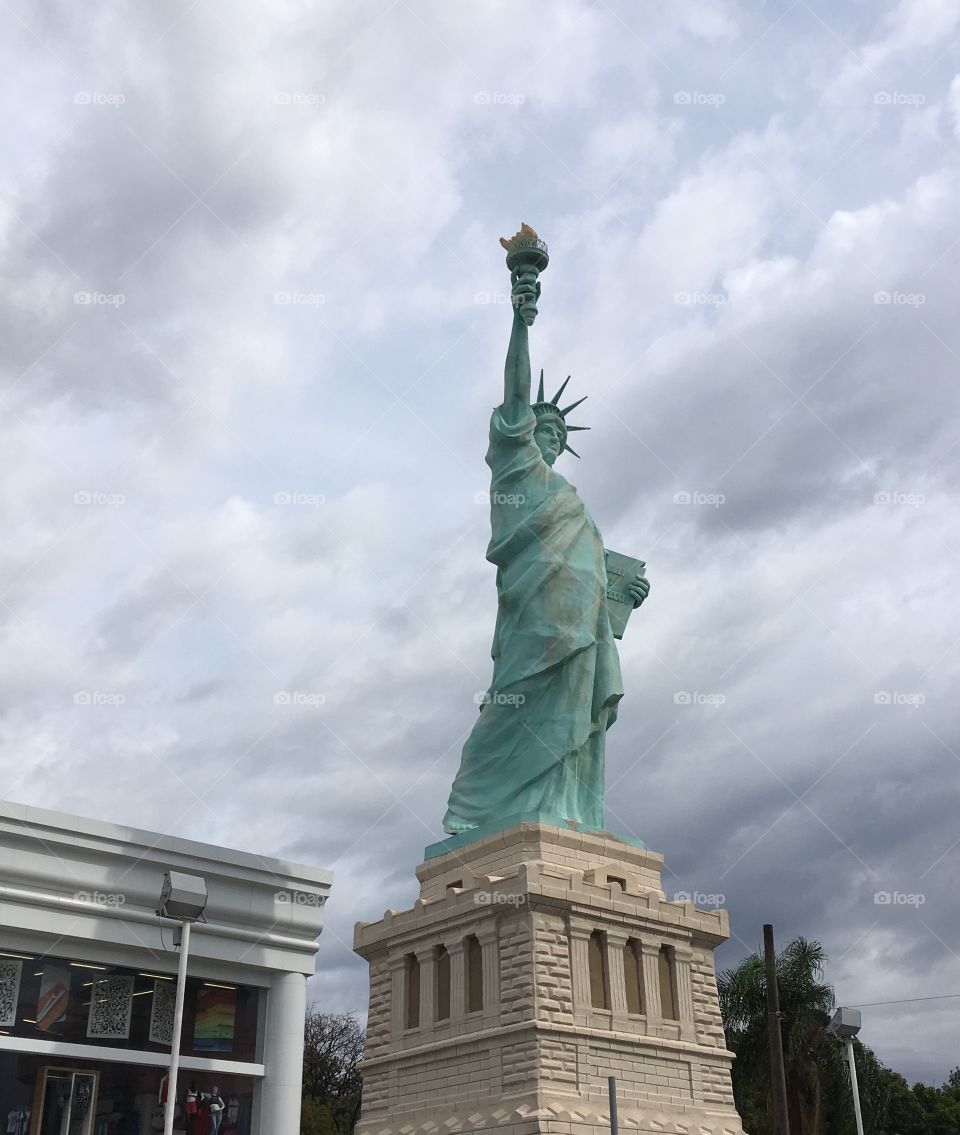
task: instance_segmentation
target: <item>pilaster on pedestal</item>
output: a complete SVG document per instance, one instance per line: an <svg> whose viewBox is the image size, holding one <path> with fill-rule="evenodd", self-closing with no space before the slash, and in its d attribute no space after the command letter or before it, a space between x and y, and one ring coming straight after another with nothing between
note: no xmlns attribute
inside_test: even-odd
<svg viewBox="0 0 960 1135"><path fill-rule="evenodd" d="M358 1135L451 1135L498 1130L513 1135L596 1135L596 1127L608 1127L607 1076L617 1076L620 1125L625 1130L682 1135L743 1135L730 1087L731 1054L726 1050L717 1000L712 951L729 936L726 913L666 901L660 883L662 856L611 837L536 824L523 824L426 860L417 870L422 890L413 911L389 912L381 922L356 925L354 949L369 961L371 985L363 1106Z"/></svg>

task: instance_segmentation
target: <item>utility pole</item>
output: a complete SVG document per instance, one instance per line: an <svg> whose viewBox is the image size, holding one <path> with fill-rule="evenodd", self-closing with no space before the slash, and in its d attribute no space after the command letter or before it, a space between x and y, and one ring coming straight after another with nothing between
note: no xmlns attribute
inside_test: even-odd
<svg viewBox="0 0 960 1135"><path fill-rule="evenodd" d="M617 1095L617 1082L615 1076L608 1076L608 1089L610 1113L610 1127L611 1135L618 1135L618 1118Z"/></svg>
<svg viewBox="0 0 960 1135"><path fill-rule="evenodd" d="M770 1054L771 1084L776 1131L777 1135L789 1135L789 1125L781 1030L773 928L772 923L763 925L769 1050Z"/></svg>

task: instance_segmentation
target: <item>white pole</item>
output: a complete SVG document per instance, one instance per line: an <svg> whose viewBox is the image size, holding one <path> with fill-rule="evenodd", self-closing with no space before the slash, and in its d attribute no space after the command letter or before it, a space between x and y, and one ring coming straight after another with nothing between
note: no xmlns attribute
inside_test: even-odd
<svg viewBox="0 0 960 1135"><path fill-rule="evenodd" d="M186 920L181 923L181 937L171 1051L164 1116L164 1135L173 1135L174 1111L178 1095L177 1086L180 1052L186 976L191 924Z"/></svg>
<svg viewBox="0 0 960 1135"><path fill-rule="evenodd" d="M858 1135L864 1135L858 1084L855 1062L853 1041L851 1037L846 1037L845 1042L849 1067L852 1094Z"/></svg>

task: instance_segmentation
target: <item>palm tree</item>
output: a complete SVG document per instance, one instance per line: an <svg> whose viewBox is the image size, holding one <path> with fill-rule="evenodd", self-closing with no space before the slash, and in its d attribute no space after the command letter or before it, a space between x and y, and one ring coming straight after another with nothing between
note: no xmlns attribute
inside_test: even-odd
<svg viewBox="0 0 960 1135"><path fill-rule="evenodd" d="M823 1032L834 1003L833 988L822 979L827 960L821 944L799 937L790 942L776 958L789 1118L791 1135L824 1135L824 1118L819 1062ZM757 952L744 959L736 969L724 972L717 981L728 1046L738 1056L734 1068L734 1089L745 1127L756 1132L774 1132L767 1029L766 988L763 957Z"/></svg>

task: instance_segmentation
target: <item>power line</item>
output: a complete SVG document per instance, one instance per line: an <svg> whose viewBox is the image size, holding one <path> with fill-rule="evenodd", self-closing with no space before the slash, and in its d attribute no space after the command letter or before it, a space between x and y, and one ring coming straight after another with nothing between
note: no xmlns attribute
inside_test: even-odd
<svg viewBox="0 0 960 1135"><path fill-rule="evenodd" d="M960 998L960 993L956 994L941 995L906 999L868 1003L857 1002L851 1004L851 1007L861 1008L882 1006L940 1000L955 998Z"/></svg>

